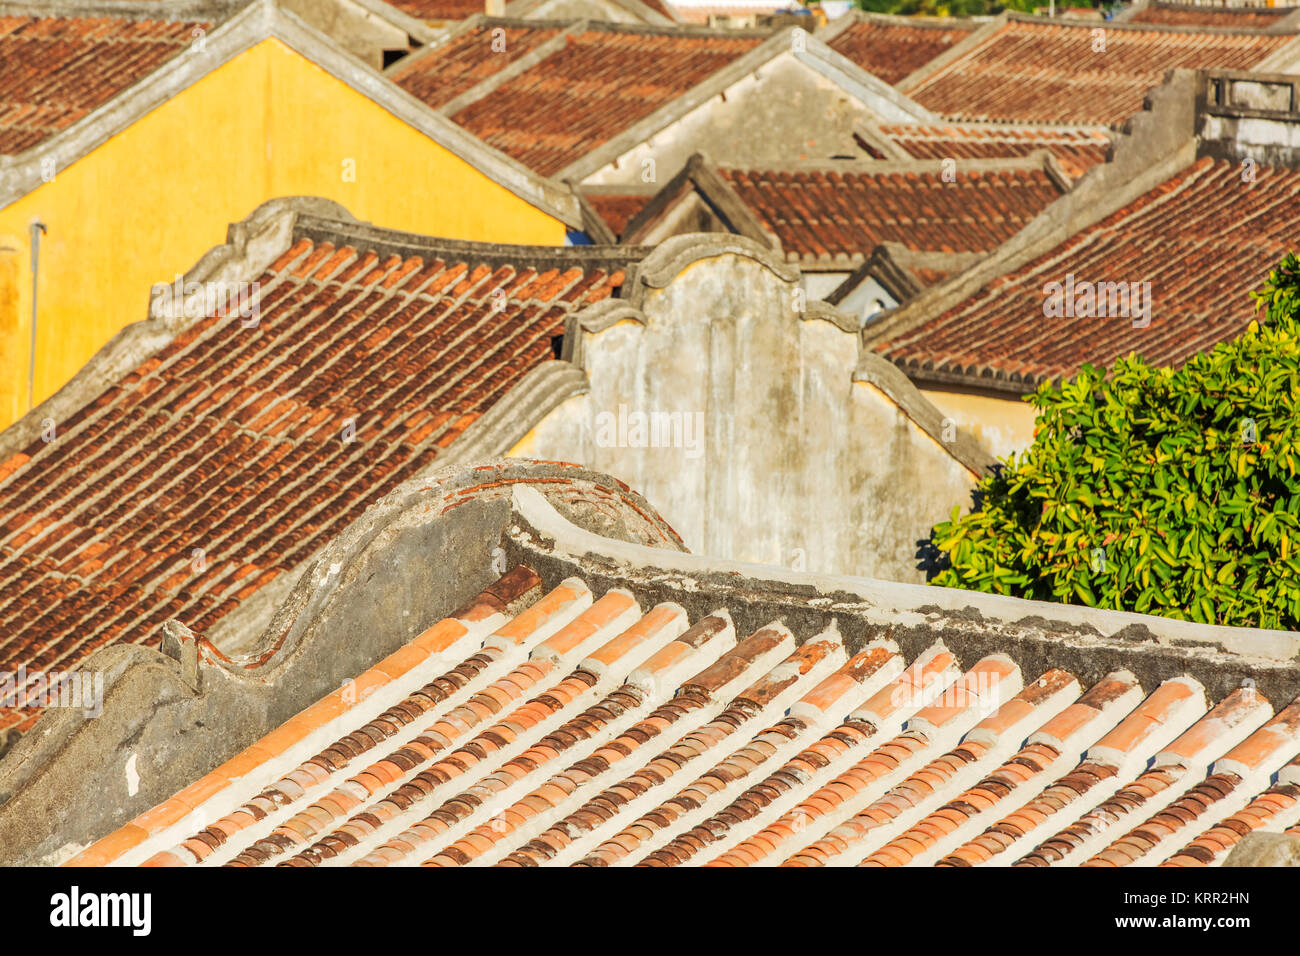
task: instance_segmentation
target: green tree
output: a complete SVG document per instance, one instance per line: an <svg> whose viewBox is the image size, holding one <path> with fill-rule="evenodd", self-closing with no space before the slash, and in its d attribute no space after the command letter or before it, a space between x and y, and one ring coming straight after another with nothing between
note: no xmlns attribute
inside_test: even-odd
<svg viewBox="0 0 1300 956"><path fill-rule="evenodd" d="M995 15L1005 10L1028 12L1039 6L1047 7L1047 0L858 0L857 5L868 12L901 15L947 16L961 17ZM1081 0L1074 6L1089 6L1088 0Z"/></svg>
<svg viewBox="0 0 1300 956"><path fill-rule="evenodd" d="M1300 629L1300 285L1300 262L1289 253L1255 297L1264 315L1237 338L1194 357L1179 369L1152 367L1135 355L1117 361L1110 373L1087 365L1073 380L1041 387L1028 400L1038 409L1034 442L1025 452L1009 456L998 473L982 480L976 491L978 510L935 526L932 542L947 555L947 566L931 580L938 585L1148 613L1208 623L1271 628Z"/></svg>

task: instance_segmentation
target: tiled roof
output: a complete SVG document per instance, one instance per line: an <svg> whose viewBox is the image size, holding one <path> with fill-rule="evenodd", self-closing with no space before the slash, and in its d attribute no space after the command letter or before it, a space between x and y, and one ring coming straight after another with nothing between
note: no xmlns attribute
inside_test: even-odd
<svg viewBox="0 0 1300 956"><path fill-rule="evenodd" d="M1026 672L1006 653L990 653L964 667L942 641L904 653L887 637L849 654L835 629L797 634L778 620L740 634L726 609L694 619L673 602L646 608L620 586L598 594L582 577L569 577L510 617L491 591L162 804L85 850L73 864L217 865L640 866L999 865L1201 865L1221 863L1232 844L1254 828L1283 829L1300 821L1300 702L1280 709L1249 685L1216 699L1188 674L1142 684L1122 667L1088 683L1049 662ZM522 564L510 571L496 589L519 595L540 581Z"/></svg>
<svg viewBox="0 0 1300 956"><path fill-rule="evenodd" d="M708 24L713 17L726 18L745 18L798 10L799 6L796 0L727 0L708 0L708 2L685 2L669 3L673 11L673 18L682 23L697 24Z"/></svg>
<svg viewBox="0 0 1300 956"><path fill-rule="evenodd" d="M193 30L211 30L212 24L203 20L190 22L104 17L51 17L5 16L0 17L0 154L16 154L36 146L51 135L65 129L143 78L194 43Z"/></svg>
<svg viewBox="0 0 1300 956"><path fill-rule="evenodd" d="M653 193L615 192L588 190L583 194L594 210L605 222L616 236L620 235L629 221L640 212L653 197Z"/></svg>
<svg viewBox="0 0 1300 956"><path fill-rule="evenodd" d="M1285 253L1300 245L1300 171L1259 165L1254 183L1244 183L1238 164L1203 158L1117 211L1024 266L1002 276L945 313L899 333L875 347L914 377L945 375L973 377L988 385L998 378L1025 392L1041 381L1072 375L1086 362L1104 366L1134 351L1155 364L1174 365L1239 333L1255 315L1251 294ZM1137 329L1128 318L1102 317L1045 318L1045 283L1066 281L1067 273L1088 282L1150 282L1151 324Z"/></svg>
<svg viewBox="0 0 1300 956"><path fill-rule="evenodd" d="M972 120L1115 125L1142 110L1146 92L1159 84L1165 72L1175 67L1250 69L1284 45L1295 41L1295 36L1219 30L1166 29L1108 24L1104 29L1105 51L1094 51L1096 25L1012 19L956 59L903 85L903 91L927 108L948 117Z"/></svg>
<svg viewBox="0 0 1300 956"><path fill-rule="evenodd" d="M1175 26L1209 26L1251 28L1267 28L1294 12L1296 7L1266 7L1260 6L1242 7L1199 4L1174 4L1152 3L1133 14L1126 22L1155 24Z"/></svg>
<svg viewBox="0 0 1300 956"><path fill-rule="evenodd" d="M623 280L628 251L500 246L425 240L394 233L331 231L336 224L301 219L296 241L257 280L260 315L255 329L244 328L239 314L199 319L69 418L55 424L55 441L38 440L0 464L0 604L0 668L65 669L93 649L120 640L157 642L157 626L172 616L208 628L277 576L295 568L388 490L428 466L527 371L550 359L567 314L608 296ZM33 722L36 711L0 710L0 727Z"/></svg>
<svg viewBox="0 0 1300 956"><path fill-rule="evenodd" d="M480 0L388 0L392 6L414 18L427 21L438 22L450 20L461 20L484 12L484 3Z"/></svg>
<svg viewBox="0 0 1300 956"><path fill-rule="evenodd" d="M915 19L912 23L893 17L876 18L860 16L830 39L828 45L869 72L892 86L969 36L982 24L974 21L956 20L949 21Z"/></svg>
<svg viewBox="0 0 1300 956"><path fill-rule="evenodd" d="M393 81L432 107L439 108L562 32L562 28L554 25L494 24L473 25L432 50L401 60L388 74Z"/></svg>
<svg viewBox="0 0 1300 956"><path fill-rule="evenodd" d="M1025 156L1036 150L1047 149L1053 154L1066 172L1076 178L1093 166L1104 161L1111 140L1102 127L1055 127L973 123L938 126L896 125L880 127L880 132L909 154L919 159L974 159Z"/></svg>
<svg viewBox="0 0 1300 956"><path fill-rule="evenodd" d="M867 162L850 169L746 170L719 168L721 177L779 240L788 258L805 262L842 256L864 258L879 242L896 241L914 250L957 252L991 251L1008 239L1063 193L1063 188L1048 175L1041 165L977 170L956 169L953 181L946 181L938 164L918 170L875 172Z"/></svg>
<svg viewBox="0 0 1300 956"><path fill-rule="evenodd" d="M679 29L628 29L606 25L568 34L562 47L456 110L450 118L476 136L544 176L554 174L685 93L728 64L763 43L764 34L691 32ZM499 68L489 50L490 38L454 42L415 58L391 75L395 82L433 105L444 105L450 98L443 89L442 69L450 57L452 83L462 83L470 67L493 73ZM544 42L532 36L527 42Z"/></svg>

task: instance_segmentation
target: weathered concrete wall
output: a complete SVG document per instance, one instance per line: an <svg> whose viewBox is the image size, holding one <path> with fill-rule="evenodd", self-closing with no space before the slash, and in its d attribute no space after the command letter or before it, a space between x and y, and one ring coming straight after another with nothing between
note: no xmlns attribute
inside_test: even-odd
<svg viewBox="0 0 1300 956"><path fill-rule="evenodd" d="M732 559L905 580L923 579L916 560L917 542L956 505L966 505L978 471L992 460L954 428L945 436L941 416L891 366L860 353L857 330L848 318L819 302L804 303L799 272L741 236L696 236L670 238L642 263L637 286L626 300L583 312L570 344L573 360L589 374L590 391L565 402L538 424L510 454L582 462L642 489L693 550ZM659 435L653 427L655 413L663 416ZM645 434L638 433L638 416L646 416Z"/></svg>

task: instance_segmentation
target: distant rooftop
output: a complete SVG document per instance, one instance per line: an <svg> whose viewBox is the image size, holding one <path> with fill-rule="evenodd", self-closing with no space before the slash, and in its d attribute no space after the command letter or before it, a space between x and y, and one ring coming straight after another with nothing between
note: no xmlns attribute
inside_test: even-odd
<svg viewBox="0 0 1300 956"><path fill-rule="evenodd" d="M880 133L907 154L918 159L939 160L950 158L960 161L1028 155L1033 152L1046 149L1054 156L1066 173L1076 178L1098 163L1104 162L1111 140L1105 128L1093 126L1048 126L1032 124L951 123L940 126L901 124L878 127Z"/></svg>
<svg viewBox="0 0 1300 956"><path fill-rule="evenodd" d="M129 17L86 16L68 17L0 16L0 154L16 154L28 150L87 115L189 48L214 24L208 20L145 20Z"/></svg>
<svg viewBox="0 0 1300 956"><path fill-rule="evenodd" d="M1300 248L1300 170L1258 166L1254 180L1244 184L1239 163L1204 157L1107 217L964 298L963 302L874 346L916 380L962 382L1024 393L1043 381L1073 375L1086 362L1106 366L1133 351L1155 364L1174 365L1237 334L1257 315L1250 293L1259 286L1286 252ZM1067 274L1093 282L1149 282L1150 326L1135 328L1135 320L1111 315L1044 317L1045 284L1066 281Z"/></svg>
<svg viewBox="0 0 1300 956"><path fill-rule="evenodd" d="M697 156L625 229L626 242L651 242L656 222L676 219L675 207L687 199L683 180L690 180L701 202L731 230L777 245L787 259L809 269L863 262L880 243L897 243L910 250L955 253L992 252L1067 190L1068 182L1051 169L1045 153L1022 160L969 161L949 168L940 161L811 163L771 168L737 168L712 164Z"/></svg>
<svg viewBox="0 0 1300 956"><path fill-rule="evenodd" d="M751 31L708 32L699 30L596 24L558 37L571 26L519 21L484 21L400 63L388 74L397 84L435 108L455 107L447 111L450 118L482 140L544 175L553 175L687 92L736 59L759 46L771 33ZM509 66L530 54L538 58L519 71L507 72ZM504 52L493 52L494 32L504 29ZM559 45L544 48L550 40Z"/></svg>
<svg viewBox="0 0 1300 956"><path fill-rule="evenodd" d="M897 83L973 33L984 22L970 19L884 16L856 11L846 17L844 23L835 22L827 30L827 42L831 47L869 72L892 85Z"/></svg>
<svg viewBox="0 0 1300 956"><path fill-rule="evenodd" d="M1180 26L1206 26L1248 28L1266 28L1276 24L1300 8L1292 6L1265 6L1261 5L1241 6L1222 4L1184 4L1155 2L1144 6L1125 19L1125 22Z"/></svg>
<svg viewBox="0 0 1300 956"><path fill-rule="evenodd" d="M1117 125L1141 110L1147 92L1160 83L1166 71L1177 67L1250 69L1289 44L1297 44L1298 35L1215 28L1167 28L1138 24L1108 23L1103 29L1091 23L1008 15L1000 25L975 39L953 58L916 73L899 88L919 103L939 114L962 120Z"/></svg>
<svg viewBox="0 0 1300 956"><path fill-rule="evenodd" d="M837 257L863 257L880 242L895 241L913 249L953 252L992 251L1066 191L1039 165L954 171L950 182L939 164L931 163L908 170L873 171L869 162L846 169L829 167L788 170L718 169L721 176L779 240L789 259L803 261Z"/></svg>

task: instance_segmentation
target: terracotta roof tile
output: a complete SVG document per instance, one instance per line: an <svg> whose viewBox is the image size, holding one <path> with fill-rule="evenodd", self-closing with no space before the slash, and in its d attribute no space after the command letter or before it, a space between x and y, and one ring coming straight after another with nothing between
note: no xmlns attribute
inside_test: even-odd
<svg viewBox="0 0 1300 956"><path fill-rule="evenodd" d="M436 22L465 19L474 15L483 13L485 8L482 0L392 0L392 5L404 13L417 19Z"/></svg>
<svg viewBox="0 0 1300 956"><path fill-rule="evenodd" d="M1090 23L1040 22L1011 18L1000 29L951 62L902 86L906 93L927 108L948 117L976 120L1114 125L1141 111L1147 91L1159 85L1165 72L1176 67L1249 69L1292 40L1295 36L1254 32L1166 30L1155 27L1100 26ZM1103 31L1105 50L1094 50L1096 30Z"/></svg>
<svg viewBox="0 0 1300 956"><path fill-rule="evenodd" d="M877 18L861 17L830 39L829 46L888 84L893 85L966 38L980 26L979 22L957 20L949 21L916 19L912 22L902 22L900 18Z"/></svg>
<svg viewBox="0 0 1300 956"><path fill-rule="evenodd" d="M1204 157L1154 189L1022 267L1004 275L947 312L876 345L876 350L913 375L938 373L999 378L1030 391L1040 381L1073 375L1085 362L1105 367L1134 351L1155 364L1174 365L1239 333L1256 315L1250 292L1259 286L1280 258L1300 241L1300 170L1260 166L1254 182L1244 183L1237 165ZM1128 317L1045 318L1045 283L1065 282L1068 274L1087 282L1150 283L1151 325L1138 329Z"/></svg>
<svg viewBox="0 0 1300 956"><path fill-rule="evenodd" d="M1069 175L1076 178L1093 166L1105 161L1111 140L1102 127L1074 127L1020 126L1001 124L951 124L943 126L898 125L881 127L881 132L916 159L937 160L949 158L958 160L1024 156L1041 149L1050 151Z"/></svg>
<svg viewBox="0 0 1300 956"><path fill-rule="evenodd" d="M640 193L621 193L586 191L585 197L595 211L605 222L616 236L621 235L628 222L643 209L652 198L654 194Z"/></svg>
<svg viewBox="0 0 1300 956"><path fill-rule="evenodd" d="M554 174L681 95L764 41L763 35L626 30L609 27L568 35L563 47L456 111L451 118L470 132L545 176ZM492 74L505 65L506 55L491 53L487 25L471 35L416 59L391 75L395 82L432 105L441 106L450 100L441 75L446 68L457 93L469 88L469 75ZM531 29L521 42L535 46L548 39Z"/></svg>
<svg viewBox="0 0 1300 956"><path fill-rule="evenodd" d="M808 261L839 257L865 258L878 243L893 241L917 251L988 252L997 248L1064 192L1040 166L967 172L959 167L948 182L937 166L926 170L876 173L863 166L853 170L811 169L794 171L718 169L728 184L778 240L789 258Z"/></svg>
<svg viewBox="0 0 1300 956"><path fill-rule="evenodd" d="M1053 669L1024 685L1014 660L995 653L962 674L941 643L921 652L908 666L891 641L876 642L848 659L835 631L804 638L773 622L741 641L721 612L689 625L683 608L667 602L645 611L626 590L597 595L575 577L543 594L531 569L516 566L505 589L533 600L512 619L500 611L452 616L357 679L370 693L327 697L181 793L86 850L74 863L132 862L159 865L555 866L942 865L1079 863L1201 865L1217 862L1242 835L1262 826L1277 830L1300 820L1300 797L1291 768L1300 766L1300 701L1278 713L1252 689L1236 691L1207 711L1206 690L1189 676L1168 680L1146 695L1132 674L1119 670L1085 690L1071 673ZM323 748L306 759L289 749L310 733Z"/></svg>
<svg viewBox="0 0 1300 956"><path fill-rule="evenodd" d="M210 21L139 20L114 17L46 17L0 16L0 154L16 154L36 146L51 135L65 129L145 77L194 43L193 30L212 28Z"/></svg>
<svg viewBox="0 0 1300 956"><path fill-rule="evenodd" d="M1251 28L1265 28L1270 27L1295 11L1296 7L1265 7L1261 6L1241 7L1219 6L1204 4L1175 4L1153 3L1136 12L1127 22L1155 24L1171 26L1197 26Z"/></svg>
<svg viewBox="0 0 1300 956"><path fill-rule="evenodd" d="M459 34L433 49L400 61L388 75L393 81L432 107L439 108L562 32L558 26L506 23L478 25Z"/></svg>
<svg viewBox="0 0 1300 956"><path fill-rule="evenodd" d="M704 3L693 1L691 2L674 4L670 2L666 5L672 9L672 18L683 23L702 25L708 24L713 17L726 18L744 18L774 14L799 9L794 0L716 0Z"/></svg>
<svg viewBox="0 0 1300 956"><path fill-rule="evenodd" d="M205 631L276 576L298 566L388 490L431 464L478 416L500 399L525 372L548 360L568 314L609 296L622 282L624 261L605 252L464 244L422 247L407 254L377 254L358 244L303 236L257 280L260 317L252 329L234 312L198 319L166 346L56 427L56 440L35 442L0 468L0 631L0 668L66 669L95 648L121 640L157 642L158 626L173 616ZM38 710L0 711L0 726L30 725Z"/></svg>

